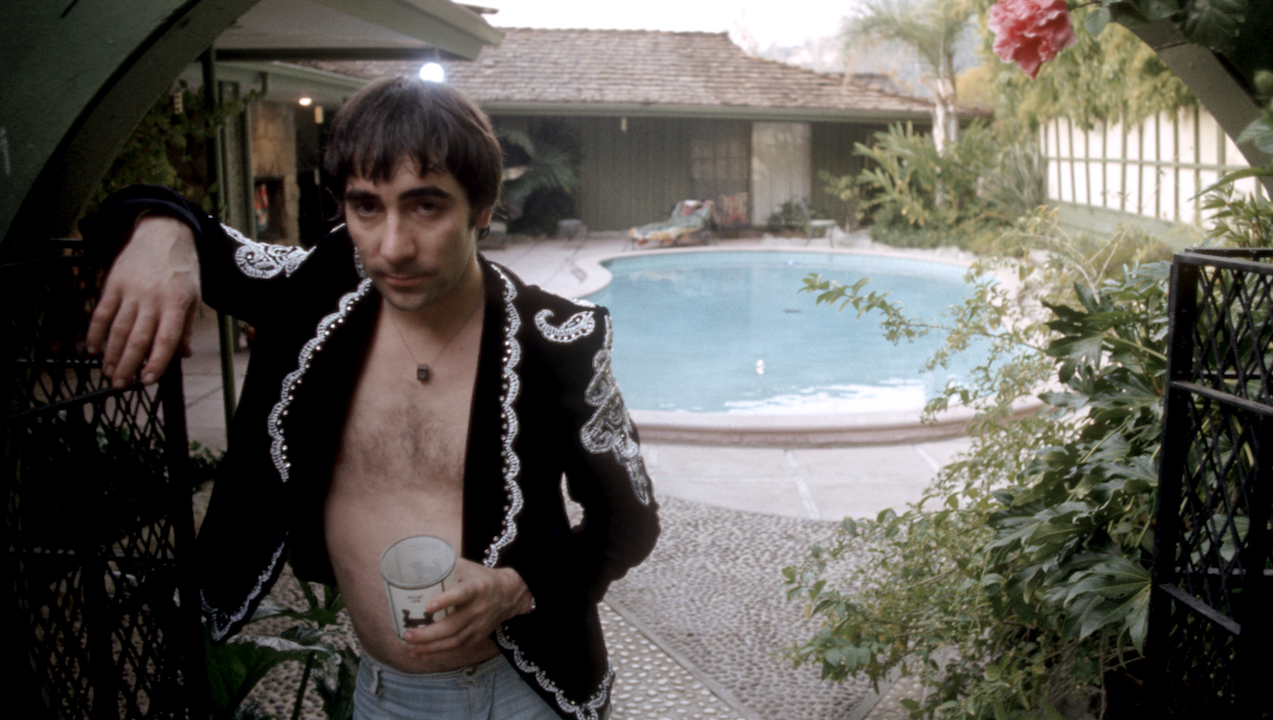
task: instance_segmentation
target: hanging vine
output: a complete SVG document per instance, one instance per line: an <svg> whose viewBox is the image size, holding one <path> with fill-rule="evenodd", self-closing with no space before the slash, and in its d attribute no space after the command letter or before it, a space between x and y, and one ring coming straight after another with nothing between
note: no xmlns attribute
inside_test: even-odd
<svg viewBox="0 0 1273 720"><path fill-rule="evenodd" d="M259 90L249 93L241 98L223 103L211 109L207 107L201 93L191 91L185 81L180 81L171 93L161 97L139 123L117 155L90 202L90 208L95 206L111 193L137 183L160 185L171 188L211 211L211 193L217 189L207 183L205 140L262 95Z"/></svg>

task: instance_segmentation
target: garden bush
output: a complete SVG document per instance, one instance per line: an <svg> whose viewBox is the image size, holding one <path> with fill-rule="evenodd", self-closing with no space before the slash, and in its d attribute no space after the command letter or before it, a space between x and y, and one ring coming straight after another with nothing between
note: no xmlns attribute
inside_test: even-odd
<svg viewBox="0 0 1273 720"><path fill-rule="evenodd" d="M854 178L824 177L827 192L844 200L854 216L865 214L869 221L872 238L887 245L912 247L934 247L947 245L982 250L1019 217L1043 202L1041 163L1029 145L1006 140L985 124L972 124L944 154L938 153L930 136L916 133L911 124L893 124L887 131L875 133L875 145L857 144L856 153L868 159L867 167Z"/></svg>
<svg viewBox="0 0 1273 720"><path fill-rule="evenodd" d="M923 702L908 701L915 714L967 718L1059 717L1090 712L1102 717L1112 704L1127 713L1140 703L1136 693L1146 632L1166 357L1168 265L1154 240L1123 229L1107 244L1088 247L1062 234L1051 211L1039 210L1005 236L999 253L969 270L974 296L939 322L910 319L881 292L865 292L865 281L847 287L811 276L805 286L821 303L885 314L885 329L896 341L934 330L947 333L946 348L931 361L938 364L974 337L987 337L994 350L966 385L950 385L926 410L933 413L957 404L978 409L970 450L941 471L920 502L899 512L888 510L866 520L845 519L830 547L814 547L802 564L784 569L789 599L805 601L821 628L790 653L796 664L818 664L825 678L838 679L864 674L877 684L893 670L918 673L929 692ZM1263 242L1257 231L1273 219L1266 202L1231 203L1228 230L1248 229L1227 244L1252 246ZM1010 416L1036 393L1042 410L1010 422ZM868 561L849 568L841 561L850 549L867 548ZM1020 284L1016 291L990 279L991 270L1011 272Z"/></svg>
<svg viewBox="0 0 1273 720"><path fill-rule="evenodd" d="M507 220L509 232L541 236L556 233L559 220L578 217L575 195L580 187L580 165L583 158L582 143L576 130L563 122L545 121L535 124L529 131L508 127L499 128L498 133L505 156L504 180L497 215Z"/></svg>

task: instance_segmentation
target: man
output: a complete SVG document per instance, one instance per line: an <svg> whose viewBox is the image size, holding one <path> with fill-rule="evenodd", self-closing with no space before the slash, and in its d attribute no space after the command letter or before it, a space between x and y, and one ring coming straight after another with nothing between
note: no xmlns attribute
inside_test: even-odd
<svg viewBox="0 0 1273 720"><path fill-rule="evenodd" d="M198 297L258 328L251 363L199 545L205 612L215 639L225 638L247 621L289 557L298 577L339 585L364 652L355 704L358 718L461 717L560 717L595 720L608 714L611 681L596 607L608 585L649 554L658 533L657 514L633 429L610 370L611 324L605 309L548 295L481 257L475 247L498 198L502 156L488 120L472 103L445 85L397 77L368 85L335 116L325 163L342 201L346 223L309 251L250 242L160 188L138 187L121 192L81 225L87 239L106 245L131 237L115 261L89 329L88 349L103 352L103 370L120 387L141 371L143 383L157 379L187 333ZM428 612L454 608L444 619L396 637L379 571L380 554L400 538L423 534L440 536L458 550L458 584L430 601ZM571 496L584 507L583 523L571 529L559 485L564 472Z"/></svg>

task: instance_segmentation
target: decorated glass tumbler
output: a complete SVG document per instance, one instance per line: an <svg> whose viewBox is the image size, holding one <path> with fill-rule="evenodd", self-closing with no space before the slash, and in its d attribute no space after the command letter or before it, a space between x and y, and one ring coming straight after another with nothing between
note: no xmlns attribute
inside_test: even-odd
<svg viewBox="0 0 1273 720"><path fill-rule="evenodd" d="M382 554L380 565L390 612L397 636L401 638L407 630L428 625L445 617L452 608L445 608L432 613L425 612L425 607L435 596L454 586L456 579L456 553L448 542L433 536L422 535L405 538L393 544Z"/></svg>

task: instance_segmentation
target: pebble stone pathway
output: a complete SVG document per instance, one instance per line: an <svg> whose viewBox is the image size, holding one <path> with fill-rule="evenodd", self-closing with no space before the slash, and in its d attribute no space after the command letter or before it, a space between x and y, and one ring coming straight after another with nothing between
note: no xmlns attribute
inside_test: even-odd
<svg viewBox="0 0 1273 720"><path fill-rule="evenodd" d="M661 649L608 605L602 604L601 620L616 677L613 693L613 720L751 720L737 712L683 666Z"/></svg>
<svg viewBox="0 0 1273 720"><path fill-rule="evenodd" d="M828 544L834 535L835 523L730 510L663 496L661 503L662 536L650 558L611 586L609 595L689 665L712 680L757 720L843 720L868 696L869 684L863 679L836 684L821 681L817 667L794 667L784 652L813 633L815 626L805 618L803 603L787 603L780 569L799 563L815 543Z"/></svg>

